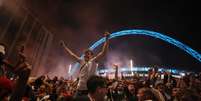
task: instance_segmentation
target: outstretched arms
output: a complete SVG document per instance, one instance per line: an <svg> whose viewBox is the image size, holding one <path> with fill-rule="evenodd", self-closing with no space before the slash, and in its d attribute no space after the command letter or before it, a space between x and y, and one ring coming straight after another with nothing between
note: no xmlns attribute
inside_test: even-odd
<svg viewBox="0 0 201 101"><path fill-rule="evenodd" d="M109 40L110 34L109 32L105 32L104 35L106 39L106 40L102 48L101 52L99 52L96 56L95 55L93 59L96 60L103 56L105 54L107 49L108 49L109 44Z"/></svg>
<svg viewBox="0 0 201 101"><path fill-rule="evenodd" d="M68 48L63 40L61 41L60 42L61 46L65 49L66 52L72 56L75 60L79 61L80 59L81 58L74 53Z"/></svg>

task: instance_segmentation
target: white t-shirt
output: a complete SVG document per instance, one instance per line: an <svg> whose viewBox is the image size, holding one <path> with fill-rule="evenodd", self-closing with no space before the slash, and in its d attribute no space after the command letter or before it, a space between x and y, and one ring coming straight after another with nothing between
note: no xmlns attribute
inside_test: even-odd
<svg viewBox="0 0 201 101"><path fill-rule="evenodd" d="M78 78L79 76L79 79L77 89L80 90L87 90L87 81L92 75L96 75L96 63L93 61L94 59L89 60L88 62L84 61L84 59L82 59L80 64L81 66L80 70L81 69Z"/></svg>

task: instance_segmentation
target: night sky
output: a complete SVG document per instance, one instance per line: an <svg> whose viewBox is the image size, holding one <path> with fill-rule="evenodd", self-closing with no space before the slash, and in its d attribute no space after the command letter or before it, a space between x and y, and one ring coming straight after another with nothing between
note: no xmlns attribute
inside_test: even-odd
<svg viewBox="0 0 201 101"><path fill-rule="evenodd" d="M64 52L59 45L59 40L64 40L68 45L76 54L80 54L88 47L103 36L102 34L104 31L115 32L128 29L144 29L159 32L167 35L177 40L178 40L194 49L200 53L201 53L201 47L200 43L201 35L199 26L200 18L200 8L197 4L197 2L186 1L180 0L24 0L23 4L35 15L36 15L43 24L55 35L54 40L54 48L51 52L51 57L58 57L59 61L66 61L71 62L73 61L67 55L65 56ZM154 65L180 67L191 70L201 70L201 63L197 60L192 57L178 48L170 44L154 38L146 36L125 36L120 38L112 39L110 45L111 45L107 54L107 55L99 62L107 66L109 61L113 58L118 59L115 61L127 61L133 58L135 66L150 66ZM127 64L125 62L121 65Z"/></svg>

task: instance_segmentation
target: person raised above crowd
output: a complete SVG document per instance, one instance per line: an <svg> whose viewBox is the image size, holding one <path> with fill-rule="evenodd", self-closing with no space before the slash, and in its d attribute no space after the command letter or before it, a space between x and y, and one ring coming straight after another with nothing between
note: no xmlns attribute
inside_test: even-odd
<svg viewBox="0 0 201 101"><path fill-rule="evenodd" d="M61 45L64 47L65 51L71 55L76 61L80 63L80 70L78 78L79 78L78 81L79 79L77 87L77 95L84 95L82 94L86 95L88 93L87 88L87 81L91 76L96 74L96 65L95 61L96 61L105 54L106 51L108 47L109 43L109 41L110 33L106 32L104 34L106 40L101 51L100 53L99 51L99 53L95 55L92 50L88 49L84 51L84 57L83 59L81 58L69 49L64 42L65 41L61 41Z"/></svg>

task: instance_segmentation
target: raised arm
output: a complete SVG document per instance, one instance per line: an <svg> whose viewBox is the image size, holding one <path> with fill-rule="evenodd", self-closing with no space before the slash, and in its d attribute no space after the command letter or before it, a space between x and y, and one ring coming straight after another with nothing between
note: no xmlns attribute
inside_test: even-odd
<svg viewBox="0 0 201 101"><path fill-rule="evenodd" d="M106 40L102 48L101 52L99 52L96 56L95 55L93 59L96 60L103 56L105 54L107 49L108 49L109 44L109 40L110 34L109 32L105 32L104 35L106 39Z"/></svg>
<svg viewBox="0 0 201 101"><path fill-rule="evenodd" d="M80 57L78 56L74 53L68 48L63 40L60 42L60 43L63 48L64 48L66 52L72 56L72 57L78 61L80 60Z"/></svg>
<svg viewBox="0 0 201 101"><path fill-rule="evenodd" d="M31 65L26 61L26 57L23 51L24 51L24 46L22 46L19 53L18 52L20 59L19 58L18 63L14 66L13 70L14 68L14 72L17 77L18 75L18 78L15 85L14 86L14 87L11 97L9 101L22 101L22 98L26 91L26 88L27 82L29 78L31 71Z"/></svg>

